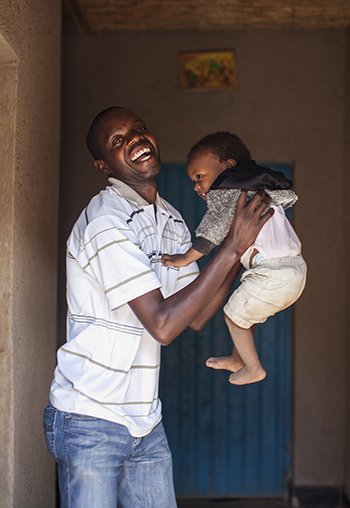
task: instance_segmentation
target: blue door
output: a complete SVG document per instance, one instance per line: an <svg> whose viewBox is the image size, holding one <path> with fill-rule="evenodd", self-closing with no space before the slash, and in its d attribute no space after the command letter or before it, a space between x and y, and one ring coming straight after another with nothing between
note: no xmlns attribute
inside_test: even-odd
<svg viewBox="0 0 350 508"><path fill-rule="evenodd" d="M173 456L175 485L177 496L190 497L282 496L286 489L286 479L290 466L291 384L291 309L287 309L257 326L256 343L260 358L267 372L267 378L259 383L239 387L228 383L229 372L213 370L205 366L205 360L210 356L219 356L230 354L232 350L232 342L225 325L223 311L219 311L212 321L199 333L187 330L169 346L162 349L162 360L160 394L163 405L163 419ZM196 195L183 165L169 164L164 166L158 180L159 193L181 212L192 233L206 210L206 203ZM291 179L291 169L284 165L270 165L275 170L282 171ZM200 262L201 269L208 261L208 257L203 257Z"/></svg>

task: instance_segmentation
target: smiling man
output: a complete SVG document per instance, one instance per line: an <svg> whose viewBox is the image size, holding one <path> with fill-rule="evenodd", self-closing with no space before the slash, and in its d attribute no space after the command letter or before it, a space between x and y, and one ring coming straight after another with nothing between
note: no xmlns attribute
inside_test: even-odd
<svg viewBox="0 0 350 508"><path fill-rule="evenodd" d="M244 194L239 200L235 218L229 233L217 253L201 274L195 262L185 268L167 268L161 264L162 253L185 253L191 244L190 234L180 214L157 193L156 176L160 170L160 158L157 140L140 118L127 109L114 107L101 112L92 123L87 138L87 144L98 170L109 177L109 186L92 199L77 221L67 242L67 342L58 350L56 368L50 394L50 404L44 410L44 426L49 450L58 464L61 508L176 508L176 503L173 485L171 456L161 420L161 403L158 397L160 346L169 344L188 326L198 331L209 321L222 304L240 270L239 258L255 239L259 231L273 212L260 217L269 200L261 192L246 207Z"/></svg>

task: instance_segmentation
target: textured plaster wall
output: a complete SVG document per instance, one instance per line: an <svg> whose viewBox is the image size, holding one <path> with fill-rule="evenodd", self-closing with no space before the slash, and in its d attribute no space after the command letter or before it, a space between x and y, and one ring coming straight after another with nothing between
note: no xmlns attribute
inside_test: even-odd
<svg viewBox="0 0 350 508"><path fill-rule="evenodd" d="M255 31L240 30L227 32L131 33L95 36L65 36L63 48L62 159L61 187L60 262L61 279L60 341L64 336L64 279L63 272L64 242L74 221L91 196L104 185L104 179L95 171L84 143L85 134L93 117L103 108L113 105L125 105L142 116L159 139L163 162L184 162L189 147L203 135L221 129L229 129L239 134L259 161L290 163L294 168L295 189L301 198L294 211L296 228L302 240L305 257L309 265L309 278L306 291L295 306L293 396L293 482L300 486L333 486L342 484L346 389L345 346L344 214L342 192L344 184L343 161L344 139L344 90L346 33L341 30L297 31ZM187 94L180 92L178 82L178 55L179 51L234 48L237 56L238 86L234 91Z"/></svg>
<svg viewBox="0 0 350 508"><path fill-rule="evenodd" d="M0 449L6 460L0 461L0 492L7 501L12 494L13 486L14 445L13 432L14 423L13 390L13 355L12 332L12 295L13 273L13 211L15 156L15 133L17 82L17 57L0 35L0 172L0 184L1 188L0 199L0 278L1 282L0 305L0 372L1 386L3 387L0 400Z"/></svg>
<svg viewBox="0 0 350 508"><path fill-rule="evenodd" d="M0 305L2 324L6 325L6 336L1 336L1 341L5 341L5 350L0 353L6 361L1 360L0 376L1 396L5 398L8 407L6 413L1 412L0 423L1 445L7 440L9 445L0 448L0 508L18 507L49 508L54 506L54 463L47 451L42 428L43 406L47 403L49 387L55 362L56 336L58 196L60 113L60 83L61 1L54 0L0 0L0 33L10 48L16 61L16 77L2 65L0 48L0 81L10 87L10 106L0 95L0 137L4 130L9 140L6 150L7 160L1 160L1 215L0 241L3 249L5 243L7 252L2 251L0 259L0 272L2 280ZM5 329L1 325L1 334Z"/></svg>
<svg viewBox="0 0 350 508"><path fill-rule="evenodd" d="M350 434L348 431L350 423L350 371L349 367L350 361L350 335L349 331L350 321L350 269L347 263L346 268L345 275L347 283L346 308L347 312L346 331L347 352L346 356L347 386L347 405L346 434L345 463L344 486L348 499L350 499ZM350 183L350 29L347 33L346 58L345 105L345 139L344 162L344 198L347 199L347 193ZM350 210L345 207L346 230L345 228L346 248L347 253L350 247Z"/></svg>

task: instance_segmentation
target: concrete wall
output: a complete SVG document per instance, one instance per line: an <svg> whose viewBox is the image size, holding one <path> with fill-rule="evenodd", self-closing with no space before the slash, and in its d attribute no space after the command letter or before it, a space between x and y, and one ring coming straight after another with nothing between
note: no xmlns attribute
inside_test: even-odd
<svg viewBox="0 0 350 508"><path fill-rule="evenodd" d="M347 199L347 190L350 183L350 31L349 29L347 34L346 57L346 69L345 92L345 139L344 162L344 198ZM350 434L348 430L350 425L350 369L347 367L347 403L346 434L345 462L344 483L344 489L349 500L350 498ZM350 313L350 268L347 263L345 270L345 275L347 282L346 309L347 320L346 321L346 329L347 349L346 354L347 362L347 366L350 364L350 343L349 339ZM348 253L350 246L350 210L345 208L346 229L345 227L346 249Z"/></svg>
<svg viewBox="0 0 350 508"><path fill-rule="evenodd" d="M0 377L1 395L0 420L0 508L18 507L49 508L55 506L54 491L55 470L54 463L47 451L42 428L43 406L48 402L48 392L55 363L56 335L58 200L60 113L60 82L61 2L56 0L0 0L0 140L1 188L0 211L1 215L0 240L1 249L0 264L1 287L0 310Z"/></svg>
<svg viewBox="0 0 350 508"><path fill-rule="evenodd" d="M7 461L0 461L0 491L7 500L12 493L13 487L13 471L14 459L13 454L14 442L13 429L14 425L13 388L13 352L12 329L12 296L13 274L13 204L14 200L15 144L15 131L17 87L17 78L18 62L16 56L4 39L0 36L0 102L1 106L0 125L0 162L1 166L0 179L1 184L0 205L1 220L0 225L0 271L1 275L0 314L0 378L5 384L5 388L0 399L0 427L2 431L0 435L0 448Z"/></svg>
<svg viewBox="0 0 350 508"><path fill-rule="evenodd" d="M63 270L64 242L74 221L91 196L105 184L104 179L95 171L84 143L85 134L93 117L103 108L113 105L123 105L138 113L158 137L164 162L184 162L186 153L192 144L206 133L221 129L228 129L239 134L260 162L288 162L293 165L295 188L301 199L295 208L295 226L303 242L304 255L309 264L309 277L306 291L295 307L293 397L293 482L300 486L337 486L342 484L346 385L345 360L345 333L344 220L343 211L344 90L346 34L343 30L295 31L256 31L241 30L229 32L129 33L95 36L65 36L63 45L62 148L60 250L61 283L60 340L64 338L64 285ZM185 94L179 90L178 69L178 52L183 51L234 48L237 56L238 88L232 91Z"/></svg>

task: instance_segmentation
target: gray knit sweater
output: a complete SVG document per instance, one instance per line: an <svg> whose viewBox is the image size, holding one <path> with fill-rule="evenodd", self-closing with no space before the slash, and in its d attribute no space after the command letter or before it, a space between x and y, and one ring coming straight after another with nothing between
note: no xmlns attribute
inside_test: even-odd
<svg viewBox="0 0 350 508"><path fill-rule="evenodd" d="M208 210L207 211L195 232L197 238L193 245L196 250L204 254L208 254L215 246L221 243L228 233L234 216L238 199L241 191L238 189L221 189L219 190L210 190L208 194L207 201ZM298 197L293 190L264 190L271 198L274 205L282 205L284 209L291 207L297 201ZM247 201L250 201L257 191L248 191L247 197Z"/></svg>

